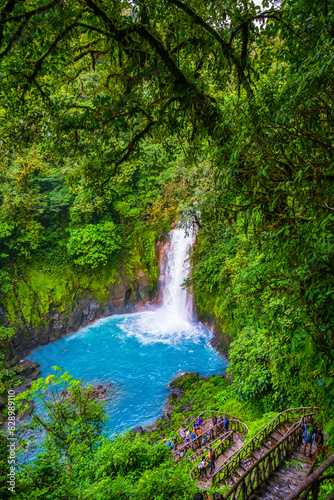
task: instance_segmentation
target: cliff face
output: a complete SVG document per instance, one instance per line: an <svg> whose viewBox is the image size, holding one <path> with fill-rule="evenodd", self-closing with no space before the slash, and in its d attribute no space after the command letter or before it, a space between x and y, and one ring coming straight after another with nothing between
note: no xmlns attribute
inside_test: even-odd
<svg viewBox="0 0 334 500"><path fill-rule="evenodd" d="M15 269L12 290L1 299L0 310L4 324L15 328L16 334L12 339L12 347L5 348L7 362L16 354L22 356L40 345L44 345L58 339L62 336L75 331L99 318L118 313L131 312L138 309L154 297L158 273L157 266L153 265L150 269L140 267L140 261L134 266L111 268L105 268L94 273L80 275L70 270L60 270L58 274L35 268L30 268L24 274Z"/></svg>
<svg viewBox="0 0 334 500"><path fill-rule="evenodd" d="M203 324L211 329L213 333L213 336L211 340L211 344L219 353L225 357L228 357L228 352L230 348L233 337L233 333L229 325L225 324L221 319L216 317L215 314L199 309L198 305L196 305L197 312L198 318Z"/></svg>

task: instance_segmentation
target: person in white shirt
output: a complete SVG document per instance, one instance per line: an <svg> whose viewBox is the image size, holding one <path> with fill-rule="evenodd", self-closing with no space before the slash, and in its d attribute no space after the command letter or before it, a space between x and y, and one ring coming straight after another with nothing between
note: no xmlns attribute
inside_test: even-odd
<svg viewBox="0 0 334 500"><path fill-rule="evenodd" d="M198 466L198 467L200 470L200 477L209 477L206 474L206 473L205 456L202 456L200 463Z"/></svg>

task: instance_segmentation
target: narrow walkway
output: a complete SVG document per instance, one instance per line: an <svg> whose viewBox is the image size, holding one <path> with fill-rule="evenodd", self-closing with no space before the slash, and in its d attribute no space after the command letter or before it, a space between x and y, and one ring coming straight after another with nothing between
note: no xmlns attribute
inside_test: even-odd
<svg viewBox="0 0 334 500"><path fill-rule="evenodd" d="M288 433L290 429L293 424L289 422L285 422L284 424L271 431L268 435L264 437L259 448L254 450L248 455L244 458L240 460L237 466L236 466L228 477L224 478L222 482L220 482L220 487L227 485L232 487L258 460L262 457L274 446ZM215 472L218 473L219 469Z"/></svg>
<svg viewBox="0 0 334 500"><path fill-rule="evenodd" d="M212 417L203 421L200 435L194 439L187 442L185 440L177 443L171 451L176 461L177 460L183 457L189 450L195 453L190 459L192 461L209 449L210 445L215 446L219 440L219 437L223 437L226 433L221 425L217 425L213 426L212 421ZM241 421L230 415L228 415L230 422L230 428L235 431L239 431L245 435L248 431L248 427ZM192 428L191 424L188 429ZM215 414L219 412L211 412Z"/></svg>
<svg viewBox="0 0 334 500"><path fill-rule="evenodd" d="M286 461L287 462L299 461L297 465L290 465L289 467L285 464L278 469L250 499L254 500L262 499L260 500L285 500L290 494L294 492L297 488L306 478L309 474L314 463L312 459L307 457L302 454L302 446L295 450Z"/></svg>
<svg viewBox="0 0 334 500"><path fill-rule="evenodd" d="M243 441L240 436L235 433L233 435L233 444L227 449L217 457L215 465L215 472L219 471L223 467L225 462L233 456L238 450L242 448L243 444ZM211 485L211 478L210 476L206 478L199 479L197 484L200 489L210 489ZM209 467L207 471L209 474Z"/></svg>

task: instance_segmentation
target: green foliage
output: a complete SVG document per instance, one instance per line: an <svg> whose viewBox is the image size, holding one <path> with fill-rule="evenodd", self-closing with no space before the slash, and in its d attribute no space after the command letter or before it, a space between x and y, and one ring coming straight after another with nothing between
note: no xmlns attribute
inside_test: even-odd
<svg viewBox="0 0 334 500"><path fill-rule="evenodd" d="M333 1L287 0L276 5L228 0L223 5L198 1L134 2L119 0L74 2L40 2L35 9L27 2L8 2L1 11L0 170L0 286L7 317L13 326L19 315L30 326L44 321L54 297L63 312L73 300L75 286L89 283L96 291L100 288L88 268L100 271L104 285L114 279L114 268L121 263L131 272L143 262L150 275L156 279L157 268L153 245L158 235L176 219L187 228L196 222L198 230L193 259L192 285L201 311L215 314L232 337L229 372L234 379L231 390L223 386L213 399L210 387L200 382L197 389L206 388L207 404L215 408L221 403L243 414L251 406L256 416L304 404L317 405L333 444L334 414L334 252L333 91L334 8ZM128 478L105 478L104 488L96 485L96 497L103 498L108 487L113 497L128 498L137 494ZM66 488L51 494L68 498L75 482L70 473ZM168 473L169 494L182 496ZM38 485L35 498L48 495L48 486ZM48 470L47 455L41 458L41 469ZM198 412L204 392L193 405ZM150 468L147 481L156 484ZM60 269L61 279L49 282ZM151 495L149 483L141 491Z"/></svg>
<svg viewBox="0 0 334 500"><path fill-rule="evenodd" d="M8 340L13 337L15 333L14 329L10 327L0 326L0 342Z"/></svg>
<svg viewBox="0 0 334 500"><path fill-rule="evenodd" d="M174 462L169 449L161 442L155 444L139 435L132 437L128 433L110 440L104 433L105 414L102 403L89 397L89 388L85 389L80 382L58 368L53 368L61 374L53 374L45 379L40 378L32 384L32 389L20 395L19 400L34 400L37 411L33 414L31 423L27 425L37 436L42 429L45 437L36 453L35 459L31 461L24 460L17 475L17 484L16 497L22 500L37 498L49 498L57 500L65 498L96 498L100 499L121 498L135 498L144 500L148 496L153 499L176 498L188 498L194 487L190 480L188 471ZM30 436L27 443L24 439L20 443L20 452L24 455L31 439L35 436Z"/></svg>
<svg viewBox="0 0 334 500"><path fill-rule="evenodd" d="M92 268L96 268L102 264L107 264L109 257L117 250L121 248L121 239L116 233L116 225L111 221L106 221L105 223L95 224L87 224L86 226L76 229L70 229L70 237L67 245L67 249L70 255L74 257L74 263L83 266L87 266Z"/></svg>

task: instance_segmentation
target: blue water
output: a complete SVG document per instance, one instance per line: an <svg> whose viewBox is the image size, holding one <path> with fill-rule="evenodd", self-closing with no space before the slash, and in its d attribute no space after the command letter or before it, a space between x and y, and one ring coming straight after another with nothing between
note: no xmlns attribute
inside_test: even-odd
<svg viewBox="0 0 334 500"><path fill-rule="evenodd" d="M110 417L109 426L111 435L139 425L148 425L161 416L168 393L167 385L173 377L186 371L197 372L201 375L224 373L227 364L210 345L211 331L200 323L175 325L168 318L164 318L158 311L147 311L139 313L124 315L117 315L99 320L77 332L36 350L28 357L41 365L41 376L45 377L52 373L52 366L62 367L76 378L81 379L85 385L112 384L107 391L107 410Z"/></svg>

